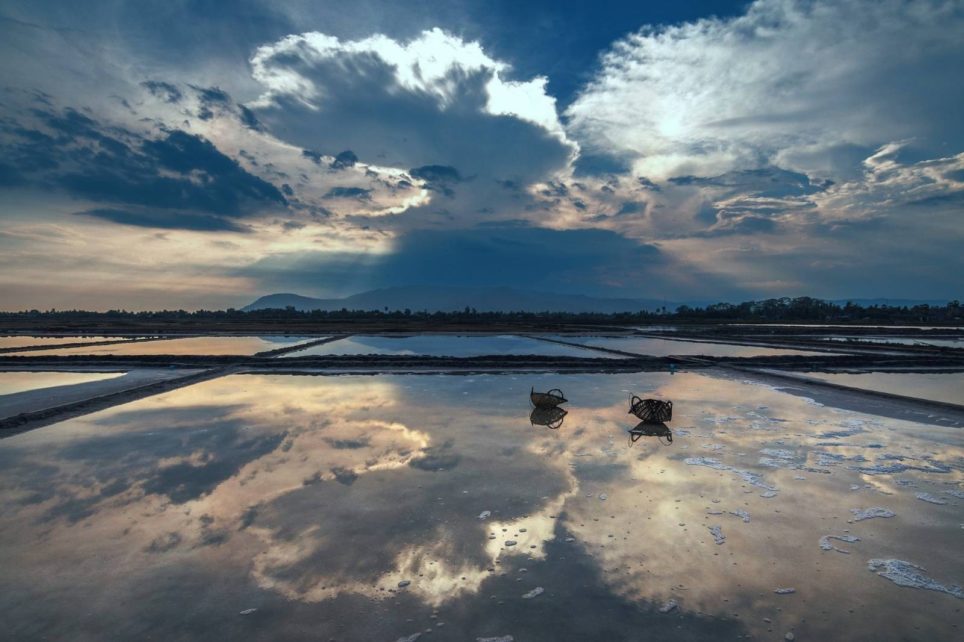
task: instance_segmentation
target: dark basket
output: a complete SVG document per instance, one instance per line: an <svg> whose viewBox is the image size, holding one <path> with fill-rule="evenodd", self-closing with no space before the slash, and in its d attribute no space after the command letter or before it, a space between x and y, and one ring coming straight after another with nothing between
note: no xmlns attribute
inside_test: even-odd
<svg viewBox="0 0 964 642"><path fill-rule="evenodd" d="M667 422L672 419L672 402L653 399L642 399L634 394L631 399L629 412L644 422L649 423L656 423Z"/></svg>

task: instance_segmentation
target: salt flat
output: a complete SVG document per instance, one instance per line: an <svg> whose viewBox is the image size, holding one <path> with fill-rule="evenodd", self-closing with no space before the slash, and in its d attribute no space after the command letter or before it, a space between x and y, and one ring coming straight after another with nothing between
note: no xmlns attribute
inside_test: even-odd
<svg viewBox="0 0 964 642"><path fill-rule="evenodd" d="M513 635L518 640L662 637L774 639L792 631L798 639L938 639L952 637L960 621L959 589L964 571L956 544L962 520L964 450L959 429L837 408L714 371L695 373L314 376L234 375L190 386L0 440L0 554L3 609L17 637L130 638L148 631L165 638L295 639L309 629L320 638L400 640L430 628L439 640ZM636 423L626 412L630 392L674 400L673 443L648 438L631 442L627 430ZM557 431L530 423L527 395L530 388L562 387L570 411ZM894 516L858 519L879 509Z"/></svg>

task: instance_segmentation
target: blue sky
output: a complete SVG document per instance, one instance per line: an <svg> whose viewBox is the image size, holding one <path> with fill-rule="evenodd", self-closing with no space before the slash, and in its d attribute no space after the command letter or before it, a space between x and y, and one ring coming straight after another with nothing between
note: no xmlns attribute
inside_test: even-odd
<svg viewBox="0 0 964 642"><path fill-rule="evenodd" d="M964 204L964 90L958 72L964 62L964 6L959 2L880 0L633 3L545 2L326 2L100 1L80 3L13 0L0 9L0 290L4 308L235 307L271 291L335 297L377 287L419 284L519 285L568 293L695 300L738 300L776 296L959 298Z"/></svg>

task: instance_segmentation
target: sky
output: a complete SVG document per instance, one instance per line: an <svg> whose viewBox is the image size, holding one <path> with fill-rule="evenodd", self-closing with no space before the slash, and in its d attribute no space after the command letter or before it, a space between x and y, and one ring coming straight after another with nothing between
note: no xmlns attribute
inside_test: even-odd
<svg viewBox="0 0 964 642"><path fill-rule="evenodd" d="M775 297L960 299L964 272L964 2L929 0L757 0L753 2L476 2L125 0L6 0L0 7L0 309L183 309L239 307L273 291L336 298L375 288L409 285L502 285L563 293L689 301L737 301Z"/></svg>

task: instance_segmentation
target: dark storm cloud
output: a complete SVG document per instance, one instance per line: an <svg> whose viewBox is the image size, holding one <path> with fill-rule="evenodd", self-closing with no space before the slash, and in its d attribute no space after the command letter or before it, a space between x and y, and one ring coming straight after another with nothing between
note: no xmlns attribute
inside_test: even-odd
<svg viewBox="0 0 964 642"><path fill-rule="evenodd" d="M238 105L239 115L239 119L244 126L254 131L264 131L264 127L257 118L253 111L243 105Z"/></svg>
<svg viewBox="0 0 964 642"><path fill-rule="evenodd" d="M681 176L669 178L669 182L679 186L690 186L719 188L739 194L778 198L792 196L802 196L816 193L824 190L833 183L826 181L813 182L806 174L786 170L776 167L765 167L757 169L734 171L719 175L706 177L696 176Z"/></svg>
<svg viewBox="0 0 964 642"><path fill-rule="evenodd" d="M356 154L351 150L345 150L336 155L331 165L332 169L343 169L353 167L359 160Z"/></svg>
<svg viewBox="0 0 964 642"><path fill-rule="evenodd" d="M111 206L90 208L81 213L124 224L163 228L180 228L198 230L239 230L243 227L229 219L246 216L266 208L284 208L288 203L276 186L248 172L202 137L179 130L169 130L157 138L146 138L125 129L106 126L75 110L67 109L62 111L35 110L33 115L41 121L43 130L19 126L5 126L0 148L18 172L11 178L42 188L53 188L75 197Z"/></svg>
<svg viewBox="0 0 964 642"><path fill-rule="evenodd" d="M623 174L630 171L632 159L609 154L599 153L583 153L577 158L574 164L574 172L576 176L603 176L609 174Z"/></svg>
<svg viewBox="0 0 964 642"><path fill-rule="evenodd" d="M152 95L169 103L175 104L181 101L183 95L179 88L175 85L164 81L148 80L140 84L149 91Z"/></svg>
<svg viewBox="0 0 964 642"><path fill-rule="evenodd" d="M426 181L430 183L461 182L462 178L456 167L436 165L427 165L411 169L409 173L412 177Z"/></svg>
<svg viewBox="0 0 964 642"><path fill-rule="evenodd" d="M543 178L547 172L564 167L572 151L571 146L543 127L513 115L489 113L488 83L494 78L491 68L471 69L453 63L445 75L446 89L412 87L400 78L398 65L372 52L355 53L349 50L325 51L322 56L308 43L300 47L277 42L256 55L256 77L272 79L281 74L296 74L325 97L314 104L298 93L275 92L257 110L262 121L278 137L309 150L352 150L361 159L377 159L380 165L421 168L457 168L461 175L479 175L530 180ZM452 180L455 175L433 173L433 178Z"/></svg>
<svg viewBox="0 0 964 642"><path fill-rule="evenodd" d="M189 85L195 92L199 102L199 108L197 114L202 120L209 120L213 118L216 113L229 108L231 104L231 99L228 93L217 87L201 87L194 85Z"/></svg>
<svg viewBox="0 0 964 642"><path fill-rule="evenodd" d="M77 212L76 215L94 217L125 225L166 229L181 229L199 231L221 231L246 232L250 229L224 217L185 212L144 208L138 211L130 209L96 208Z"/></svg>
<svg viewBox="0 0 964 642"><path fill-rule="evenodd" d="M338 198L360 199L364 200L370 198L371 191L373 190L364 188L336 186L330 189L323 197L327 199Z"/></svg>
<svg viewBox="0 0 964 642"><path fill-rule="evenodd" d="M340 283L346 295L368 288L414 284L478 286L525 284L526 288L596 294L603 292L615 294L639 291L639 279L647 280L666 267L666 259L657 247L636 242L609 231L584 229L560 231L516 225L502 227L484 226L468 229L442 230L413 230L400 236L392 253L381 256L358 253L305 253L271 256L241 270L240 275L257 279L268 289L286 287L293 290L315 291L319 283Z"/></svg>

